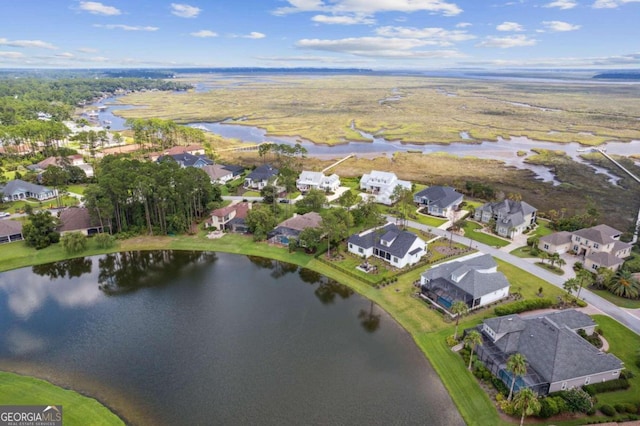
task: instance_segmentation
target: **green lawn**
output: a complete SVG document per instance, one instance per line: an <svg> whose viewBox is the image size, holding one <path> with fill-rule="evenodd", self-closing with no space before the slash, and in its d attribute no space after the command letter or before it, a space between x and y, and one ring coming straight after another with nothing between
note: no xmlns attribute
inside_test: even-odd
<svg viewBox="0 0 640 426"><path fill-rule="evenodd" d="M83 195L87 186L88 185L70 185L67 187L67 191L69 192L78 194Z"/></svg>
<svg viewBox="0 0 640 426"><path fill-rule="evenodd" d="M259 192L255 191L245 191L242 195L242 196L249 197L259 197L261 196Z"/></svg>
<svg viewBox="0 0 640 426"><path fill-rule="evenodd" d="M531 235L535 235L539 237L540 237L551 234L554 232L550 227L550 221L543 219L538 218L537 221L537 226L536 228Z"/></svg>
<svg viewBox="0 0 640 426"><path fill-rule="evenodd" d="M471 239L481 243L495 247L503 247L509 244L509 241L495 236L478 231L483 227L477 223L469 221L465 221L464 232L465 237L471 238Z"/></svg>
<svg viewBox="0 0 640 426"><path fill-rule="evenodd" d="M533 258L538 256L535 256L531 255L529 246L524 246L513 250L509 253L517 257L524 258Z"/></svg>
<svg viewBox="0 0 640 426"><path fill-rule="evenodd" d="M0 405L49 405L54 404L63 406L63 421L65 425L125 425L118 417L94 399L82 395L76 392L55 386L48 382L38 379L6 372L0 372Z"/></svg>
<svg viewBox="0 0 640 426"><path fill-rule="evenodd" d="M446 222L447 222L447 219L440 218L433 216L426 215L418 213L416 214L417 218L413 220L430 227L437 228Z"/></svg>
<svg viewBox="0 0 640 426"><path fill-rule="evenodd" d="M614 354L624 362L625 369L629 370L634 374L634 378L628 379L632 386L627 390L597 394L598 405L605 404L613 405L617 403L632 402L636 402L640 401L640 369L635 363L636 357L640 348L640 336L639 336L613 319L604 315L594 315L593 318L603 331L603 337L609 342L610 348L609 352Z"/></svg>
<svg viewBox="0 0 640 426"><path fill-rule="evenodd" d="M593 292L612 303L623 308L636 309L640 309L640 300L636 300L624 298L615 295L606 290L600 289L594 289L590 288L589 290Z"/></svg>

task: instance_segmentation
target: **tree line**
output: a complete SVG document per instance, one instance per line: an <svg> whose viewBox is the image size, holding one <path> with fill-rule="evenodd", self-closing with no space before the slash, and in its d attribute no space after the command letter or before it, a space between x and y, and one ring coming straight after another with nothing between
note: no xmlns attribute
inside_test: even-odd
<svg viewBox="0 0 640 426"><path fill-rule="evenodd" d="M138 161L117 156L109 156L102 160L96 172L97 184L89 185L84 193L85 203L101 226L109 228L116 233L124 232L133 234L146 233L150 235L159 234L185 233L191 230L194 223L202 218L221 201L220 187L212 184L208 175L202 170L190 167L182 168L170 157L159 163Z"/></svg>

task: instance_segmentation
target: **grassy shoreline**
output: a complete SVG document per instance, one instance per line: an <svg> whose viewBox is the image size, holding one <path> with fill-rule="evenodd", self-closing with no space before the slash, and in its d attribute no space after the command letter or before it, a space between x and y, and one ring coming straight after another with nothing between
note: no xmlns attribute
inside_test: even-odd
<svg viewBox="0 0 640 426"><path fill-rule="evenodd" d="M294 264L311 269L348 286L362 296L371 300L383 309L409 333L439 376L465 422L469 425L506 425L513 424L500 416L491 400L462 362L461 358L446 346L445 337L453 333L453 324L443 321L441 316L412 295L415 291L412 284L420 276L422 269L414 270L400 276L398 282L379 290L351 277L337 269L303 253L289 253L287 249L254 242L250 237L230 234L213 241L200 236L154 237L139 237L119 241L116 247L103 251L90 244L89 248L78 256L96 255L101 253L135 250L158 250L162 249L215 251L235 254L261 256ZM7 262L3 262L0 271L70 258L60 247L52 247L36 252L26 247L19 247L25 243L14 243L0 248L0 258L7 258ZM525 298L531 297L542 286L546 295L552 297L561 291L536 277L503 262L498 262L500 270L520 289ZM463 318L459 329L470 327L491 316L493 311L483 310ZM559 422L559 424L576 424L575 418L569 422ZM7 250L6 246L14 246L14 250Z"/></svg>

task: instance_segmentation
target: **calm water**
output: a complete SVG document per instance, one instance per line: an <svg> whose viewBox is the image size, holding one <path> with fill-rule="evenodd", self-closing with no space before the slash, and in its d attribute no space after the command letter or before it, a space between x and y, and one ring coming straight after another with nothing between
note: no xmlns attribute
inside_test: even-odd
<svg viewBox="0 0 640 426"><path fill-rule="evenodd" d="M129 422L143 424L408 424L459 425L464 424L439 379L407 333L379 308L346 288L313 272L276 261L225 254L159 251L113 254L0 273L0 369L13 366L22 371L37 371L98 397L126 417Z"/></svg>

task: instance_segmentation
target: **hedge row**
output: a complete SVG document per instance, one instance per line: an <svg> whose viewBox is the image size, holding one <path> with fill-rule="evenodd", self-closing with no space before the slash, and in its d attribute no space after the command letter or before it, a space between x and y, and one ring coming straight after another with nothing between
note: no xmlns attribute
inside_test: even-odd
<svg viewBox="0 0 640 426"><path fill-rule="evenodd" d="M604 382L595 383L588 385L583 386L583 389L592 396L596 394L620 390L625 390L629 388L630 384L626 378L621 378L617 379Z"/></svg>
<svg viewBox="0 0 640 426"><path fill-rule="evenodd" d="M494 311L497 316L502 316L520 313L533 310L549 308L554 304L553 300L546 298L542 298L538 299L530 299L522 300L508 304L496 307Z"/></svg>

